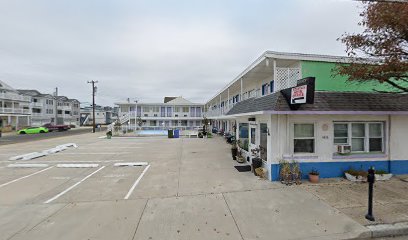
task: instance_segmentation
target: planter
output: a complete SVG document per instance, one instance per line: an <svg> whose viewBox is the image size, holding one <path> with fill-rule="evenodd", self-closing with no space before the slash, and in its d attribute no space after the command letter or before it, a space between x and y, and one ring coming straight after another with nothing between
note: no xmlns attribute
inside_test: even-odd
<svg viewBox="0 0 408 240"><path fill-rule="evenodd" d="M362 176L354 176L348 173L345 173L345 176L347 180L355 182L365 182L366 180L366 178Z"/></svg>
<svg viewBox="0 0 408 240"><path fill-rule="evenodd" d="M252 169L255 176L257 176L255 169L262 167L262 159L258 158L253 158L252 161Z"/></svg>
<svg viewBox="0 0 408 240"><path fill-rule="evenodd" d="M236 160L237 152L238 154L238 149L236 148L232 148L231 151L233 160Z"/></svg>
<svg viewBox="0 0 408 240"><path fill-rule="evenodd" d="M245 161L245 158L241 156L237 157L236 158L237 162L242 163L246 162Z"/></svg>
<svg viewBox="0 0 408 240"><path fill-rule="evenodd" d="M394 175L390 173L391 174L375 174L375 180L380 181L385 181L391 179L391 177Z"/></svg>
<svg viewBox="0 0 408 240"><path fill-rule="evenodd" d="M319 181L319 175L309 174L309 181L312 183L318 183Z"/></svg>

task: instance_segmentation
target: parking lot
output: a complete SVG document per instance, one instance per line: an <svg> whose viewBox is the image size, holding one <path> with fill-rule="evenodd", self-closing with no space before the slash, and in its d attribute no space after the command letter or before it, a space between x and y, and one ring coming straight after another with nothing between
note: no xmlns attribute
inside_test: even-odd
<svg viewBox="0 0 408 240"><path fill-rule="evenodd" d="M339 239L358 236L366 231L364 227L303 189L287 187L281 184L259 179L249 172L237 172L233 166L238 164L230 158L230 146L225 143L222 138L204 139L169 139L160 137L100 139L98 134L83 134L18 144L0 146L0 239L269 239L273 236L279 239ZM35 151L40 151L67 143L76 143L79 148L72 148L58 153L27 161L9 161L10 157ZM147 166L114 166L115 163L147 162ZM8 165L8 164L42 164L30 168L14 167ZM80 165L73 167L65 167L58 164L93 164L91 168Z"/></svg>

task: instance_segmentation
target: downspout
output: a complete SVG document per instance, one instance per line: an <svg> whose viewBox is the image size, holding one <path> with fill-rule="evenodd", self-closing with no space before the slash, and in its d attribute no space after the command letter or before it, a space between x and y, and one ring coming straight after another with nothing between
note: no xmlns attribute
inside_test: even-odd
<svg viewBox="0 0 408 240"><path fill-rule="evenodd" d="M390 140L391 142L391 115L388 115L388 130L387 143L388 159L388 172L391 173L391 150L390 146L391 146Z"/></svg>

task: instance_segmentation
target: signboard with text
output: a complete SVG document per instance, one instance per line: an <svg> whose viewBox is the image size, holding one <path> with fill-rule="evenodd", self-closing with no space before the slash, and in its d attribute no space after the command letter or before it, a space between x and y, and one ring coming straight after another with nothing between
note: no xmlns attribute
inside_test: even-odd
<svg viewBox="0 0 408 240"><path fill-rule="evenodd" d="M302 86L293 87L291 90L291 101L290 99L291 104L302 104L306 103L307 89L307 85L300 85Z"/></svg>
<svg viewBox="0 0 408 240"><path fill-rule="evenodd" d="M305 77L307 78L300 79L297 81L297 85L293 87L284 89L281 90L282 95L284 96L288 103L291 110L296 110L300 109L302 105L307 104L313 104L314 102L315 82L315 78L313 77Z"/></svg>

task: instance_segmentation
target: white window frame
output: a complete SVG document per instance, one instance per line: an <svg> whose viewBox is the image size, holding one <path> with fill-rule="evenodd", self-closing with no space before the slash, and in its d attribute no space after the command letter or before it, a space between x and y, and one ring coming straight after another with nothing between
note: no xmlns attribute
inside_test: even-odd
<svg viewBox="0 0 408 240"><path fill-rule="evenodd" d="M315 155L316 153L317 143L316 138L317 132L316 123L314 122L295 122L291 124L291 147L291 152L296 155L308 155L306 154ZM314 142L313 147L313 152L295 152L294 145L294 141L297 139L313 139ZM302 124L306 124L313 125L313 138L309 137L296 137L296 139L294 135L295 131L294 125L299 125Z"/></svg>
<svg viewBox="0 0 408 240"><path fill-rule="evenodd" d="M343 122L338 122L334 121L333 124L333 144L336 145L348 145L352 146L352 124L364 124L365 135L364 136L364 150L362 151L352 151L352 153L385 153L385 130L386 132L385 126L385 122L379 121L363 121ZM369 147L370 149L369 142L370 138L369 133L369 128L370 124L381 124L381 136L382 142L381 151L376 151L370 152ZM347 143L334 143L335 136L334 135L334 125L336 124L347 124L348 126Z"/></svg>

